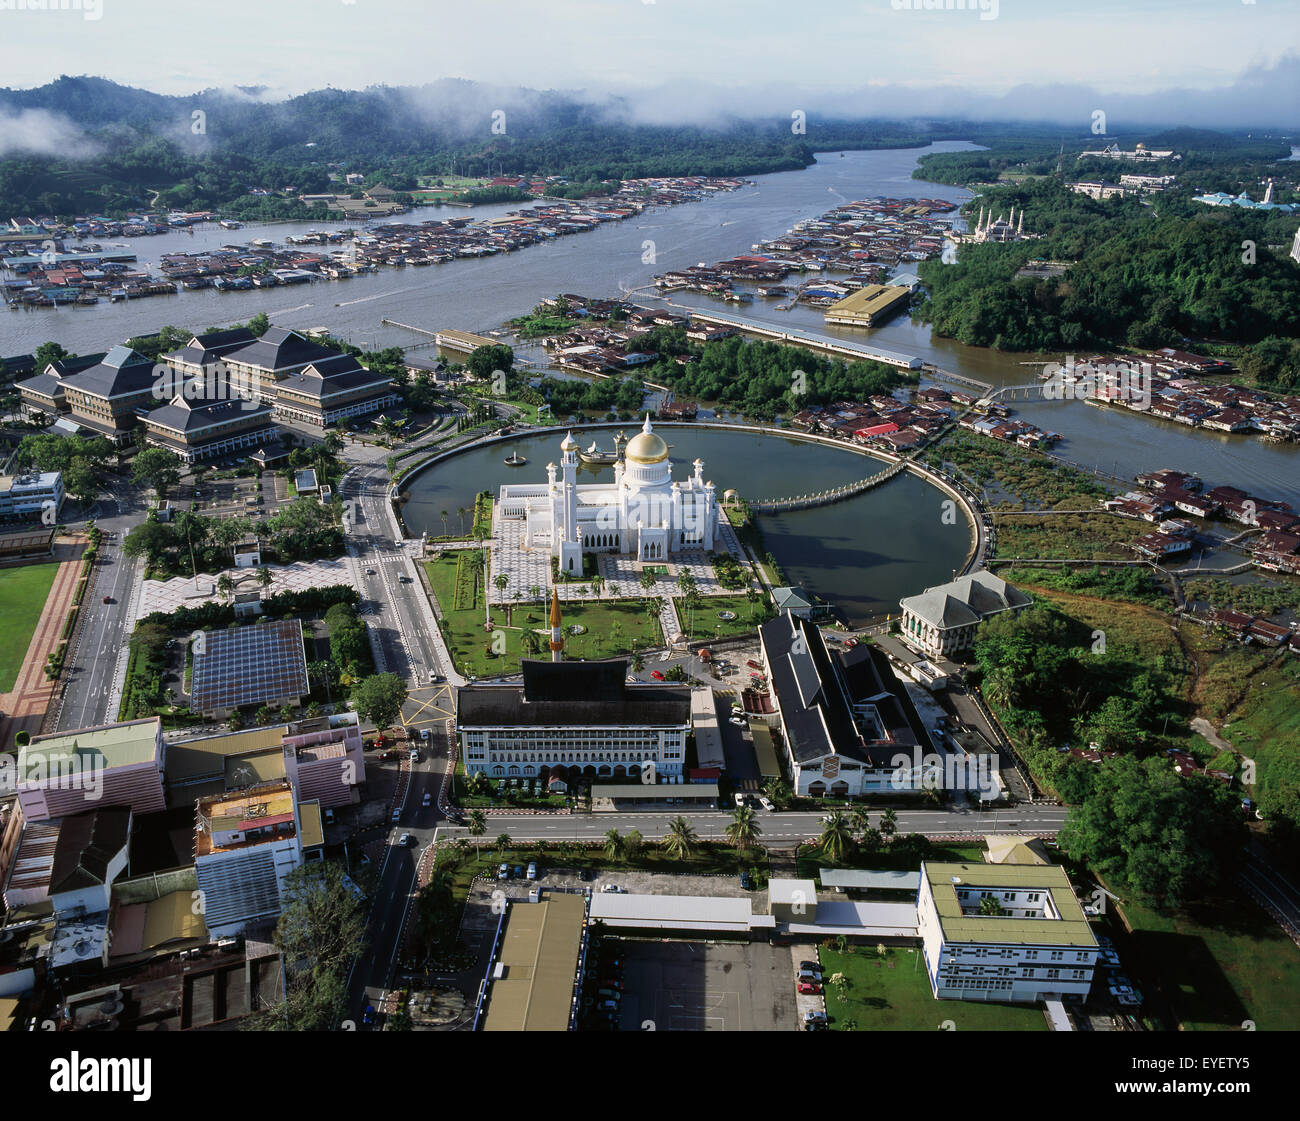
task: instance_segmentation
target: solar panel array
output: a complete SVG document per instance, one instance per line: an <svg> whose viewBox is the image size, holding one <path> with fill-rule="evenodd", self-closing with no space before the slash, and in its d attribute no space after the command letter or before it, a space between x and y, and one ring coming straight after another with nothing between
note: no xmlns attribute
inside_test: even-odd
<svg viewBox="0 0 1300 1121"><path fill-rule="evenodd" d="M194 653L192 676L191 709L197 713L255 705L290 697L301 697L309 692L301 623L296 618L206 633L201 648Z"/></svg>

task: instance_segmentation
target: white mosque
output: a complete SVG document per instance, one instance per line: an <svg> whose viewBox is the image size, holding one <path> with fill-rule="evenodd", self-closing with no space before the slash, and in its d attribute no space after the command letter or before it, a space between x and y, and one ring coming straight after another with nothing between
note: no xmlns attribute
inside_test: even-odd
<svg viewBox="0 0 1300 1121"><path fill-rule="evenodd" d="M578 484L579 445L570 432L562 442L560 466L548 463L546 484L505 485L500 488L498 506L501 517L527 520L523 542L531 549L547 550L559 560L561 571L581 576L584 553L614 553L644 561L665 561L681 551L714 550L718 513L714 484L704 480L702 459L693 461L694 475L682 481L672 480L668 444L653 431L648 414L643 429L626 444L622 459L615 462L613 483Z"/></svg>

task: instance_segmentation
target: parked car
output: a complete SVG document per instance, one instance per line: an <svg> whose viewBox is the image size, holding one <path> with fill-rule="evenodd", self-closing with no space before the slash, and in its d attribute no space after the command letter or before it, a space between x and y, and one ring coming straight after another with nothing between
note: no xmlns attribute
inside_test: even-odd
<svg viewBox="0 0 1300 1121"><path fill-rule="evenodd" d="M585 882L590 882L595 879L595 873L589 869L582 869L579 874L580 881Z"/></svg>
<svg viewBox="0 0 1300 1121"><path fill-rule="evenodd" d="M375 1019L375 1009L373 1005L367 1005L364 1010L363 1015L363 1025L370 1025L374 1023Z"/></svg>
<svg viewBox="0 0 1300 1121"><path fill-rule="evenodd" d="M759 802L764 809L770 812L774 811L775 807L771 800L765 796L761 795L757 798Z"/></svg>
<svg viewBox="0 0 1300 1121"><path fill-rule="evenodd" d="M501 863L498 868L497 877L498 880L505 880L509 878L509 866L505 863Z"/></svg>
<svg viewBox="0 0 1300 1121"><path fill-rule="evenodd" d="M655 670L651 672L651 677L659 681L665 681L665 676L660 670Z"/></svg>
<svg viewBox="0 0 1300 1121"><path fill-rule="evenodd" d="M614 884L604 884L601 889L601 893L626 893L625 889L618 885Z"/></svg>
<svg viewBox="0 0 1300 1121"><path fill-rule="evenodd" d="M801 994L821 994L823 991L822 985L818 982L806 981L801 981L798 985L798 992Z"/></svg>
<svg viewBox="0 0 1300 1121"><path fill-rule="evenodd" d="M742 871L739 876L740 885L744 891L752 891L754 887L753 879L748 871Z"/></svg>
<svg viewBox="0 0 1300 1121"><path fill-rule="evenodd" d="M600 988L597 993L598 998L606 1000L617 1001L621 1000L621 994L616 990L609 988Z"/></svg>
<svg viewBox="0 0 1300 1121"><path fill-rule="evenodd" d="M536 862L530 862L527 867L526 878L529 880L537 880L537 866Z"/></svg>
<svg viewBox="0 0 1300 1121"><path fill-rule="evenodd" d="M521 864L514 866L514 878L524 878L524 868Z"/></svg>
<svg viewBox="0 0 1300 1121"><path fill-rule="evenodd" d="M420 754L418 748L412 748L409 753L409 759L412 764L419 762L420 758Z"/></svg>
<svg viewBox="0 0 1300 1121"><path fill-rule="evenodd" d="M823 1024L827 1023L827 1016L824 1011L816 1010L805 1010L803 1017L804 1025L813 1024Z"/></svg>
<svg viewBox="0 0 1300 1121"><path fill-rule="evenodd" d="M746 799L744 794L738 792L734 794L734 801L737 808L741 808L744 807L746 803Z"/></svg>
<svg viewBox="0 0 1300 1121"><path fill-rule="evenodd" d="M817 961L807 960L800 961L800 970L810 970L816 972L822 971L820 965Z"/></svg>
<svg viewBox="0 0 1300 1121"><path fill-rule="evenodd" d="M798 972L796 978L799 981L810 981L821 982L822 978L822 974L820 969L813 969L801 968Z"/></svg>

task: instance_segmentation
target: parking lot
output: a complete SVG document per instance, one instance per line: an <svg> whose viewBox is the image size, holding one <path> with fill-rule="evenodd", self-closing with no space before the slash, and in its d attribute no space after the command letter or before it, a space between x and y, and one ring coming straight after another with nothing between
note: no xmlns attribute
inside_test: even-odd
<svg viewBox="0 0 1300 1121"><path fill-rule="evenodd" d="M736 944L675 941L671 942L618 941L618 947L626 963L624 975L625 990L619 1013L619 1030L797 1031L798 1027L790 949L761 943Z"/></svg>

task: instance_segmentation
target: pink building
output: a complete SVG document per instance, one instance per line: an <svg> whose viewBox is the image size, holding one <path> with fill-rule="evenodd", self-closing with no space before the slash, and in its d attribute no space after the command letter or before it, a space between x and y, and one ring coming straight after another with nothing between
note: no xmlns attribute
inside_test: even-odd
<svg viewBox="0 0 1300 1121"><path fill-rule="evenodd" d="M165 745L158 716L51 735L39 736L18 751L17 793L26 821L38 822L110 806L127 806L137 815L165 810L164 783Z"/></svg>
<svg viewBox="0 0 1300 1121"><path fill-rule="evenodd" d="M304 721L296 725L294 733L283 738L285 777L291 782L299 802L318 798L323 809L359 802L359 785L365 781L363 741L356 715L350 712L314 721Z"/></svg>

